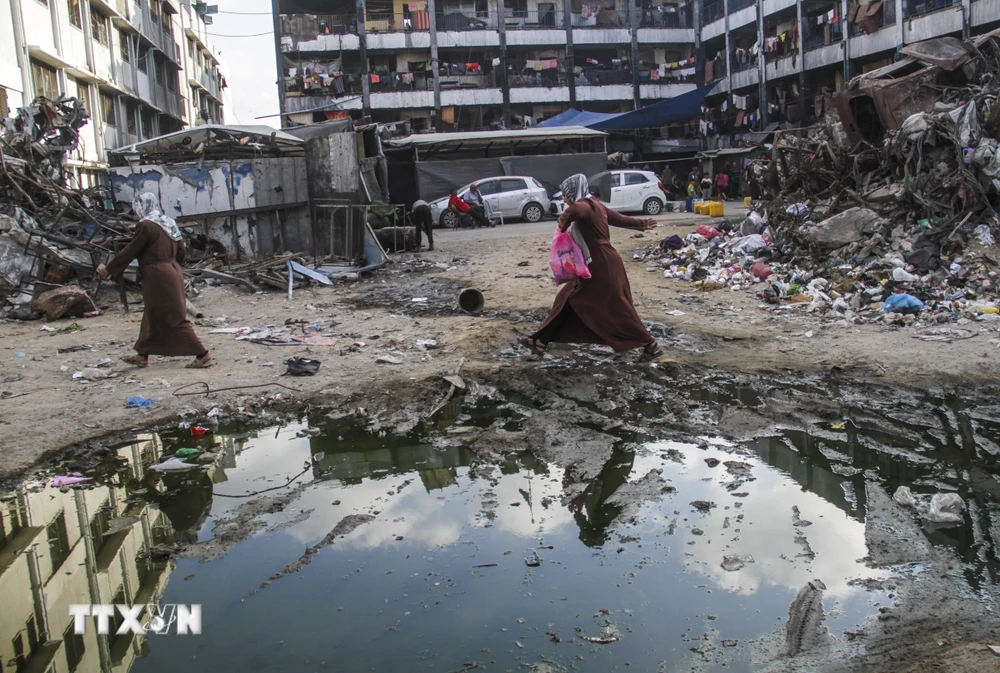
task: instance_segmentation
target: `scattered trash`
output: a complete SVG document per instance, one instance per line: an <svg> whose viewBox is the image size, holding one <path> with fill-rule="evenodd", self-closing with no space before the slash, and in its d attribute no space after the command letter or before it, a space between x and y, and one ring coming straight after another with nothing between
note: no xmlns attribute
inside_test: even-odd
<svg viewBox="0 0 1000 673"><path fill-rule="evenodd" d="M191 426L190 430L193 437L201 437L210 433L209 429L199 426Z"/></svg>
<svg viewBox="0 0 1000 673"><path fill-rule="evenodd" d="M913 494L908 487L900 486L893 495L893 501L916 510L923 518L936 523L961 523L965 521L962 512L965 508L965 503L959 495L954 493L938 493L932 496Z"/></svg>
<svg viewBox="0 0 1000 673"><path fill-rule="evenodd" d="M536 567L540 566L542 561L536 552L532 552L531 556L524 560L528 567Z"/></svg>
<svg viewBox="0 0 1000 673"><path fill-rule="evenodd" d="M132 396L126 399L126 408L148 408L152 406L154 400L138 396Z"/></svg>
<svg viewBox="0 0 1000 673"><path fill-rule="evenodd" d="M403 360L401 358L389 355L381 355L376 360L377 363L398 365L403 363Z"/></svg>
<svg viewBox="0 0 1000 673"><path fill-rule="evenodd" d="M159 472L165 472L186 471L198 468L199 465L187 463L176 457L170 457L161 462L153 464L148 469Z"/></svg>
<svg viewBox="0 0 1000 673"><path fill-rule="evenodd" d="M306 358L295 357L284 362L287 368L285 374L292 376L312 376L316 374L320 366L320 361Z"/></svg>
<svg viewBox="0 0 1000 673"><path fill-rule="evenodd" d="M85 477L77 472L72 473L72 474L64 476L57 476L52 479L50 486L54 488L60 488L76 484L88 482L93 479L90 477Z"/></svg>
<svg viewBox="0 0 1000 673"><path fill-rule="evenodd" d="M181 459L194 458L202 454L202 449L192 448L180 448L175 451L174 454L176 457Z"/></svg>

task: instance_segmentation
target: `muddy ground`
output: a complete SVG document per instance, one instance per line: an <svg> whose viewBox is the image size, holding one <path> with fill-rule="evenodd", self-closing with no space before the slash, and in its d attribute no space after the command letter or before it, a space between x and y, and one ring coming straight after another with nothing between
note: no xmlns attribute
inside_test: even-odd
<svg viewBox="0 0 1000 673"><path fill-rule="evenodd" d="M206 317L196 329L213 352L218 366L208 371L184 369L186 358L155 359L147 369L128 368L117 360L130 353L141 315L134 302L126 314L111 291L101 298L111 308L100 317L76 321L85 330L64 334L40 331L45 322L0 322L0 431L0 478L20 474L37 460L69 444L169 420L185 409L206 409L223 404L255 407L261 404L356 401L363 406L376 406L407 388L447 390L447 384L428 378L465 360L465 371L536 365L502 357L520 336L529 334L545 315L555 294L546 260L550 235L530 226L513 224L491 230L438 232L436 251L394 256L394 265L359 282L297 291L291 303L280 293L253 294L236 286L203 287L195 302ZM872 325L851 325L828 317L764 307L752 291L699 292L689 283L664 277L631 260L631 251L673 233L684 234L708 219L666 214L660 228L638 240L632 232L616 230L612 240L625 259L638 309L643 318L660 324L654 331L671 350L671 360L681 365L716 367L743 372L783 371L818 372L832 370L917 387L935 384L970 385L997 380L996 324L984 324L976 337L948 344L913 339L912 330ZM264 346L236 340L232 334L212 334L215 328L284 324L286 320L305 320L340 338L335 346ZM282 377L282 362L291 356L307 356L323 362L317 375L310 378ZM457 308L457 291L464 287L478 287L486 296L486 309L481 316L467 316ZM216 394L174 397L181 387L204 381L214 389L241 386L262 386ZM154 400L150 409L125 409L125 400L135 394ZM72 378L79 371L93 378L86 365L114 360L91 381ZM75 321L61 320L49 326L61 330ZM92 349L59 354L59 350L81 346ZM436 348L418 346L420 340L436 340ZM385 354L401 364L378 363Z"/></svg>
<svg viewBox="0 0 1000 673"><path fill-rule="evenodd" d="M613 242L623 254L639 312L670 351L669 362L651 368L634 364L635 354L614 355L601 349L557 350L539 363L513 344L544 318L555 292L546 261L550 232L530 225L509 225L497 229L438 233L435 251L396 256L390 267L359 282L297 291L293 302L276 293L254 294L235 286L202 287L195 301L205 316L196 329L212 351L218 366L209 370L185 370L186 359L155 359L147 369L128 368L116 360L130 353L140 313L123 311L111 293L101 299L112 307L100 317L76 321L84 330L62 333L41 330L46 323L0 323L0 478L9 481L72 444L90 451L114 444L114 435L203 416L210 408L257 418L312 402L364 414L387 429L406 432L439 405L450 388L440 375L459 366L473 396L499 389L521 393L550 413L529 418L522 436L488 429L460 440L487 460L502 455L514 442L567 469L566 503L596 477L613 450L609 433L620 424L637 421L694 438L705 432L738 438L754 436L773 426L845 419L844 392L854 401L850 416L871 422L901 406L898 390L989 400L997 377L995 323L975 324L976 337L950 343L921 341L907 328L848 324L831 317L763 306L752 291L698 292L691 284L663 277L631 259L632 251L673 233L685 234L708 219L667 214L658 229L639 238L629 231L614 231ZM885 525L872 526L872 563L921 563L927 568L893 610L870 626L852 665L802 657L775 667L793 671L812 664L828 669L986 671L997 663L984 644L1000 642L990 591L970 597L955 589L961 563L926 544L921 532L891 501L877 512ZM709 415L699 414L690 397L672 390L705 379L709 371L751 382L758 373L788 378L787 386L771 385L766 409L749 412L744 404L720 405ZM333 346L269 346L253 344L213 330L260 325L283 326L287 320L304 321L339 339ZM987 441L968 450L985 464L969 471L978 486L996 496L995 444ZM479 316L464 315L457 307L457 291L465 286L481 289L487 309ZM283 377L283 360L301 355L323 362L316 377ZM134 394L153 400L148 409L126 409L125 400ZM801 376L837 381L807 389L796 383ZM901 431L934 436L935 428L917 423ZM803 623L809 623L809 591L802 595ZM883 503L877 483L864 501ZM195 395L202 382L221 392ZM554 414L566 427L558 434L550 426ZM654 477L635 488L660 488ZM74 322L66 320L48 325L58 331ZM788 638L810 640L807 631ZM630 494L620 493L626 511Z"/></svg>

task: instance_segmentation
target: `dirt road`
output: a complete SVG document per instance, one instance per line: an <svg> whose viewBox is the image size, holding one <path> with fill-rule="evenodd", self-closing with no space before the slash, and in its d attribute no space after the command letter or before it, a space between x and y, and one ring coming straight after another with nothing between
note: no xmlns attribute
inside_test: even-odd
<svg viewBox="0 0 1000 673"><path fill-rule="evenodd" d="M196 329L212 350L218 365L206 371L184 369L185 359L154 359L147 369L128 368L117 360L130 352L141 314L134 308L126 314L110 293L100 299L111 308L98 318L77 321L84 331L61 333L42 330L46 323L1 323L0 394L0 477L18 475L39 459L70 444L178 418L183 411L230 404L246 408L320 401L370 406L410 388L441 396L448 387L435 376L465 360L468 370L497 367L499 354L544 318L555 292L546 260L553 222L536 224L509 224L495 229L437 232L435 252L396 255L391 266L358 282L297 292L290 303L282 293L253 294L234 286L204 287L195 301L206 317ZM641 237L623 229L613 232L613 243L624 256L640 315L665 326L658 331L679 366L705 365L740 371L788 370L814 372L833 369L905 385L966 384L995 380L998 372L990 323L974 338L952 343L930 343L914 339L910 330L852 324L794 309L763 307L752 290L697 292L690 283L666 278L632 259L632 251L674 233L684 234L710 218L670 213L660 217L661 227ZM339 339L335 346L262 346L213 330L258 325L282 326L287 319L315 324ZM478 287L486 296L486 309L481 316L468 316L457 310L457 291L464 287ZM322 361L318 375L308 378L281 377L285 358L302 355ZM209 395L175 396L180 388L203 381L214 389L256 386ZM153 400L148 409L126 409L126 398L137 395ZM74 322L66 319L47 326L60 331ZM111 359L95 373L86 366ZM436 340L430 349L417 342Z"/></svg>

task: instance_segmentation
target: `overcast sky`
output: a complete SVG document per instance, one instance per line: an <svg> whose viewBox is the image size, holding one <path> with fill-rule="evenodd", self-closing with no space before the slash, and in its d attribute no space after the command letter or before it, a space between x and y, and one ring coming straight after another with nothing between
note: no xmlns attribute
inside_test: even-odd
<svg viewBox="0 0 1000 673"><path fill-rule="evenodd" d="M276 83L276 72L271 12L271 0L208 0L212 4L218 4L219 12L214 18L214 24L208 27L212 43L222 51L222 57L228 68L228 86L224 98L226 122L246 125L263 124L280 127L279 117L257 120L258 116L278 114L279 110ZM247 37L221 37L224 36L249 36Z"/></svg>

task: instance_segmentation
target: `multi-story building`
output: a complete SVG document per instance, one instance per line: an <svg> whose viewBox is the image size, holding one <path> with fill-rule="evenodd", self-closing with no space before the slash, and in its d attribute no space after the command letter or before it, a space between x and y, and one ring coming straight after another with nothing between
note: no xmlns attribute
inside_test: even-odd
<svg viewBox="0 0 1000 673"><path fill-rule="evenodd" d="M572 0L544 2L537 0L371 0L361 3L313 0L273 0L281 109L285 124L307 123L349 114L386 122L409 121L413 130L470 130L494 126L519 127L552 116L572 106L600 112L619 112L694 90L700 73L696 66L698 17L693 0Z"/></svg>
<svg viewBox="0 0 1000 673"><path fill-rule="evenodd" d="M97 183L99 173L107 166L106 151L177 130L203 119L203 110L214 124L223 122L222 90L226 86L218 53L209 42L205 19L206 5L185 0L0 0L0 118L40 96L54 98L64 94L83 99L92 120L82 130L81 144L70 159L70 173L83 186Z"/></svg>
<svg viewBox="0 0 1000 673"><path fill-rule="evenodd" d="M892 63L901 47L932 38L946 36L964 38L990 30L1000 25L1000 0L863 0L857 3L846 0L710 0L700 4L700 38L707 64L722 81L706 99L706 123L711 124L706 140L709 147L738 143L744 132L762 130L775 123L808 121L830 109L830 94L843 89L846 81L855 76Z"/></svg>

